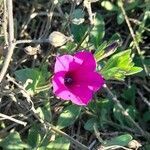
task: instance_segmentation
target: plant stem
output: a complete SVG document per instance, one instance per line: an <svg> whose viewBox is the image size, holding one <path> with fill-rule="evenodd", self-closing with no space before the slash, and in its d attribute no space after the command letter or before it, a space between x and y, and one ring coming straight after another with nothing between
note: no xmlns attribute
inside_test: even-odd
<svg viewBox="0 0 150 150"><path fill-rule="evenodd" d="M11 56L12 57L15 46L14 39L14 30L13 15L13 4L12 0L7 0L8 17L9 32L8 35L8 52L6 56L6 58L4 62L4 64L0 73L0 84L7 71L9 64L11 60Z"/></svg>
<svg viewBox="0 0 150 150"><path fill-rule="evenodd" d="M83 150L89 150L89 148L81 143L70 136L64 132L60 130L51 124L47 124L52 128L50 129L57 133L63 136L69 140L69 141L73 143L77 146L81 148Z"/></svg>
<svg viewBox="0 0 150 150"><path fill-rule="evenodd" d="M0 113L0 117L6 119L6 120L10 120L18 124L20 124L24 126L26 126L27 122L22 121L14 118L10 116Z"/></svg>
<svg viewBox="0 0 150 150"><path fill-rule="evenodd" d="M123 14L128 27L131 35L133 39L134 44L140 57L142 65L143 65L145 73L149 76L150 76L150 75L146 66L144 63L144 59L141 52L139 45L137 41L133 30L128 17L125 10L123 6L123 4L122 0L120 0L119 6Z"/></svg>
<svg viewBox="0 0 150 150"><path fill-rule="evenodd" d="M79 49L82 44L91 31L92 30L94 26L92 24L89 28L89 29L85 34L81 40L80 42L75 49L75 51Z"/></svg>
<svg viewBox="0 0 150 150"><path fill-rule="evenodd" d="M106 91L109 95L113 101L119 108L121 110L122 114L123 115L138 129L143 137L144 137L149 141L150 140L150 136L149 133L145 132L133 119L129 114L123 107L120 102L117 98L111 91L107 86L105 83L104 86L103 86Z"/></svg>
<svg viewBox="0 0 150 150"><path fill-rule="evenodd" d="M31 109L33 115L34 115L37 120L38 118L38 121L46 127L48 126L49 130L51 130L56 133L63 136L71 142L80 148L80 149L85 150L89 150L89 148L83 144L73 138L67 134L56 127L48 122L47 122L44 120L40 118L38 114L34 108Z"/></svg>
<svg viewBox="0 0 150 150"><path fill-rule="evenodd" d="M49 83L43 86L41 86L36 88L36 92L39 92L48 90L53 86Z"/></svg>

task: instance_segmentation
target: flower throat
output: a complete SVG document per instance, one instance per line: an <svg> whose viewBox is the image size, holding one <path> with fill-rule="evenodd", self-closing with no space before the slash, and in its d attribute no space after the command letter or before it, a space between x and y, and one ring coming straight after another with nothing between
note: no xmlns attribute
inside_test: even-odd
<svg viewBox="0 0 150 150"><path fill-rule="evenodd" d="M65 85L68 86L72 85L74 81L72 75L69 73L68 72L65 76L64 81Z"/></svg>

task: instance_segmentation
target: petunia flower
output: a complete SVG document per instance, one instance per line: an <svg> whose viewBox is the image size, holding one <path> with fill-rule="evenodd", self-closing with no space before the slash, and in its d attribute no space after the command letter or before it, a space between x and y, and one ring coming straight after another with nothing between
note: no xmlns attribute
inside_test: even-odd
<svg viewBox="0 0 150 150"><path fill-rule="evenodd" d="M92 99L94 92L98 91L103 85L104 84L104 80L102 76L97 72L96 71L96 62L94 57L91 52L83 51L75 53L76 54L72 56L73 55L65 55L59 56L56 58L56 62L54 68L54 75L52 79L53 91L56 96L64 100L69 100L78 105L87 105Z"/></svg>

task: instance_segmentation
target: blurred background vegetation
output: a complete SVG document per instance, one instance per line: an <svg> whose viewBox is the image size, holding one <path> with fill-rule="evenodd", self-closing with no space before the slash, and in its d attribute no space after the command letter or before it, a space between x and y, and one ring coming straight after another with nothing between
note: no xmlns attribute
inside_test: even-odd
<svg viewBox="0 0 150 150"><path fill-rule="evenodd" d="M0 0L0 69L2 70L8 54L11 48L11 44L15 44L12 55L9 60L10 62L5 76L0 84L0 149L13 150L27 149L42 150L48 149L55 150L83 149L96 150L109 150L116 149L135 150L139 149L146 150L150 150L150 82L149 78L150 74L150 45L149 41L150 29L150 0L31 0ZM73 54L74 52L83 49L89 50L94 54L97 61L97 68L106 80L106 86L95 95L91 103L86 107L81 107L74 105L67 101L61 101L53 95L50 84L56 55L61 54ZM12 2L13 9L13 16L10 15L9 5ZM12 19L14 24L11 24L9 17ZM59 31L59 33L51 35L55 31ZM15 36L11 39L11 32ZM14 32L10 31L14 28Z"/></svg>

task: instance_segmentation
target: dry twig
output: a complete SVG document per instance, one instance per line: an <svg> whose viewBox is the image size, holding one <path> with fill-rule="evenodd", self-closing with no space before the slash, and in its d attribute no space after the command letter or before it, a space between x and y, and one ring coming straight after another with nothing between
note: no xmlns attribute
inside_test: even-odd
<svg viewBox="0 0 150 150"><path fill-rule="evenodd" d="M0 76L0 82L1 82L3 78L7 71L9 64L11 60L11 56L12 57L15 46L14 39L14 31L13 16L13 5L12 0L7 0L8 17L9 30L8 39L8 52L5 59L2 70L1 69Z"/></svg>
<svg viewBox="0 0 150 150"><path fill-rule="evenodd" d="M20 120L14 118L10 116L0 113L0 117L5 119L10 120L18 124L20 124L24 126L26 126L27 123Z"/></svg>

